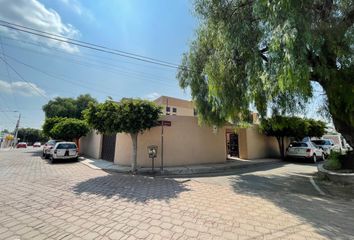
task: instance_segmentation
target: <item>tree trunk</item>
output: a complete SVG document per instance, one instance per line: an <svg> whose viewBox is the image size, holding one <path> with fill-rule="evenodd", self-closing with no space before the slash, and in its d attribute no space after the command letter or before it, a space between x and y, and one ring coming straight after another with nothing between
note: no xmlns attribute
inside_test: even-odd
<svg viewBox="0 0 354 240"><path fill-rule="evenodd" d="M138 134L136 133L132 133L130 134L132 141L132 163L131 168L133 169L131 169L133 173L136 173L137 171L137 140Z"/></svg>
<svg viewBox="0 0 354 240"><path fill-rule="evenodd" d="M281 158L281 160L285 160L284 149L284 138L282 137L276 137L276 138L278 142L279 149Z"/></svg>
<svg viewBox="0 0 354 240"><path fill-rule="evenodd" d="M329 83L325 84L322 83L321 85L326 93L328 101L328 110L332 117L333 123L336 130L337 131L342 134L342 135L350 146L354 148L354 126L350 120L352 118L353 112L351 105L352 103L347 101L347 99L342 100L341 94L345 95L348 94L352 94L352 89L351 85L343 84L347 87L339 86L331 86Z"/></svg>

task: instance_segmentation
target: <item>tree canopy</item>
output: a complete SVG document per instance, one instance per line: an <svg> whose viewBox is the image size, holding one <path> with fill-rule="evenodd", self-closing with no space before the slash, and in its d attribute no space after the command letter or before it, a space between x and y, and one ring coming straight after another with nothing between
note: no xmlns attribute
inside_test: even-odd
<svg viewBox="0 0 354 240"><path fill-rule="evenodd" d="M90 102L95 103L97 103L97 100L92 97L88 94L84 94L86 95L81 95L76 98L77 99L71 98L64 98L58 97L53 100L51 100L46 104L43 106L43 110L45 113L46 118L61 117L72 118L83 119L83 116L82 111L86 109L88 106Z"/></svg>
<svg viewBox="0 0 354 240"><path fill-rule="evenodd" d="M68 141L78 140L81 137L86 135L90 130L90 128L86 121L72 118L67 118L55 124L53 128L52 128L49 135L56 139L60 139Z"/></svg>
<svg viewBox="0 0 354 240"><path fill-rule="evenodd" d="M268 109L275 109L282 114L294 114L304 108L304 104L312 97L313 91L312 82L318 82L326 93L328 108L336 128L353 146L354 126L354 26L354 2L350 0L329 1L306 0L265 1L223 0L219 1L209 0L195 0L195 11L201 22L196 39L191 43L189 52L184 54L178 75L181 88L190 88L200 117L205 121L214 124L219 124L226 120L240 121L244 118L251 105L255 106L262 117L266 117Z"/></svg>
<svg viewBox="0 0 354 240"><path fill-rule="evenodd" d="M44 123L42 127L43 131L43 134L48 137L54 137L51 134L51 130L53 129L55 125L67 119L68 118L57 117L53 117L51 118L46 118Z"/></svg>
<svg viewBox="0 0 354 240"><path fill-rule="evenodd" d="M115 102L109 99L103 103L97 104L90 104L87 110L84 110L85 118L91 127L102 133L127 133L131 135L133 145L132 150L132 171L136 173L137 167L137 139L138 133L156 126L158 118L161 113L161 109L152 102L138 99L124 99L119 102Z"/></svg>
<svg viewBox="0 0 354 240"><path fill-rule="evenodd" d="M18 138L20 138L20 141L28 142L30 143L39 142L43 142L47 141L47 137L44 135L40 129L28 128L20 128L18 131Z"/></svg>
<svg viewBox="0 0 354 240"><path fill-rule="evenodd" d="M326 126L324 122L311 119L305 119L297 117L291 117L275 115L270 118L266 119L262 119L260 128L263 133L268 136L273 136L277 139L282 160L284 157L284 148L285 150L284 141L284 137L292 137L297 140L301 140L305 137L321 137L324 135Z"/></svg>

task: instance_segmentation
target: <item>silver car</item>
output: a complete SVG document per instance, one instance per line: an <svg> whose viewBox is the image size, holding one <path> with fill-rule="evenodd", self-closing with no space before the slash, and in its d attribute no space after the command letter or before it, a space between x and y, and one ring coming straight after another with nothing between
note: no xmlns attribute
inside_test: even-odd
<svg viewBox="0 0 354 240"><path fill-rule="evenodd" d="M317 146L322 149L326 157L331 153L334 145L335 144L331 141L333 140L327 139L319 139L317 140L311 140L311 142L315 144Z"/></svg>
<svg viewBox="0 0 354 240"><path fill-rule="evenodd" d="M52 164L55 160L61 159L76 160L78 160L78 152L77 145L73 142L59 142L55 144L55 146L51 149L50 150L50 160Z"/></svg>
<svg viewBox="0 0 354 240"><path fill-rule="evenodd" d="M319 158L323 160L325 157L325 155L322 149L321 149L313 143L311 142L292 142L287 149L286 156L289 158L298 158L311 159L315 164Z"/></svg>

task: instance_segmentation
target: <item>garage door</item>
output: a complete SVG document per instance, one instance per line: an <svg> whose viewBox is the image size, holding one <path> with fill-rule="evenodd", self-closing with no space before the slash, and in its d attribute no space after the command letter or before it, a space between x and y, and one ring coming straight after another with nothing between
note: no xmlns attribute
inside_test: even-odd
<svg viewBox="0 0 354 240"><path fill-rule="evenodd" d="M103 136L102 143L102 147L101 158L108 161L114 161L115 150L116 138L116 134L108 135L109 134L104 134Z"/></svg>

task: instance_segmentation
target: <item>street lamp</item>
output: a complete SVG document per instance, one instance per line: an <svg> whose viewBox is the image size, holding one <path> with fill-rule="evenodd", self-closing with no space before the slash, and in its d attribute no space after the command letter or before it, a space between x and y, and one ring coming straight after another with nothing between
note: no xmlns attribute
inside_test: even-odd
<svg viewBox="0 0 354 240"><path fill-rule="evenodd" d="M14 133L15 131L14 141L14 145L16 145L18 140L17 135L18 137L18 131L21 117L21 113L19 111L15 110L9 110L5 111L4 110L0 111L1 112L10 112L19 113L19 115L16 125L15 129Z"/></svg>

